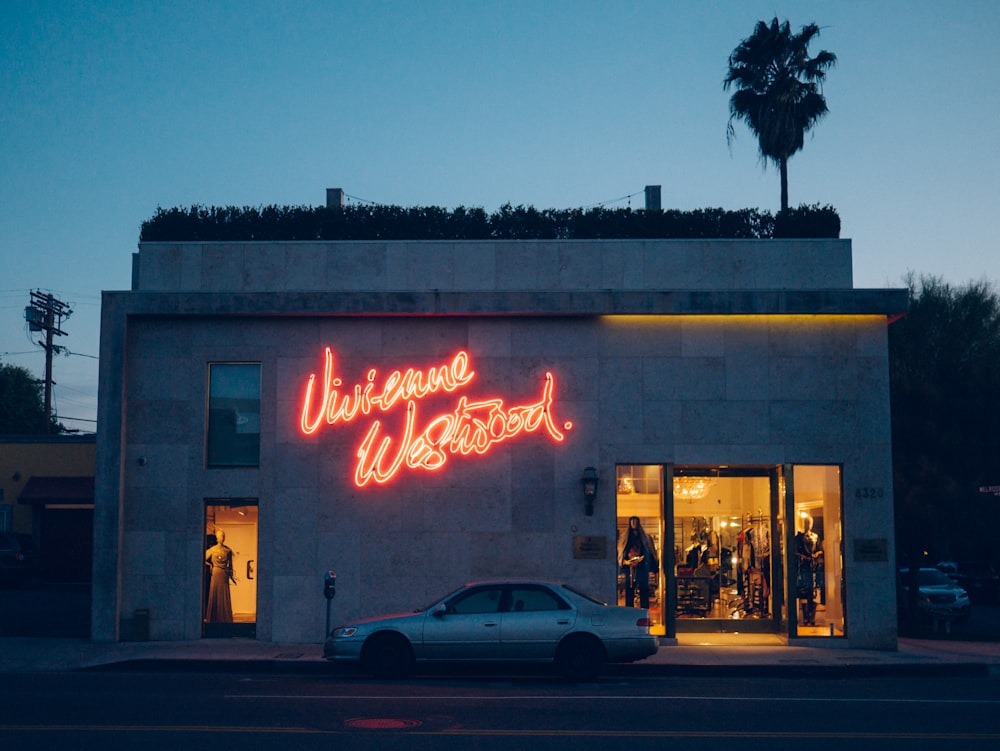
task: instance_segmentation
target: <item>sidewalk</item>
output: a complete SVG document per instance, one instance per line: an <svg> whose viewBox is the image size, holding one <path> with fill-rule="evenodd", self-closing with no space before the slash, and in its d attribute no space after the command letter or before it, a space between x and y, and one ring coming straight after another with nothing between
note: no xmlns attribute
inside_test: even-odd
<svg viewBox="0 0 1000 751"><path fill-rule="evenodd" d="M677 645L661 646L658 653L628 669L648 674L683 675L730 673L779 676L868 675L939 675L952 674L1000 677L1000 643L910 639L900 638L898 651L885 651L770 645L746 646L721 643L699 643L706 635L684 635ZM249 639L203 639L198 641L97 643L85 639L12 637L0 639L0 673L11 673L111 669L228 670L270 672L308 672L332 671L335 667L323 659L321 644L277 644Z"/></svg>
<svg viewBox="0 0 1000 751"><path fill-rule="evenodd" d="M248 639L200 639L195 641L95 643L84 636L89 633L90 585L50 584L31 589L0 589L0 613L16 614L17 629L0 630L0 673L88 670L224 670L270 672L328 672L346 669L323 660L321 643L279 644ZM990 675L1000 678L1000 606L976 607L972 621L947 639L900 637L896 652L825 647L786 646L778 636L761 634L751 645L742 637L715 633L679 635L677 644L665 645L653 656L631 666L609 668L609 672L620 674L710 675L715 674L786 676L849 675ZM12 619L0 625L12 626Z"/></svg>

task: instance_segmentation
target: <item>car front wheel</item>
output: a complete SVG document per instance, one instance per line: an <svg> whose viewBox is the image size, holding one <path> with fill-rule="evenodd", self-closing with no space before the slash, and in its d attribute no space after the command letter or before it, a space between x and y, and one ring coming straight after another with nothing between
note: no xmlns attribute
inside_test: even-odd
<svg viewBox="0 0 1000 751"><path fill-rule="evenodd" d="M559 670L564 677L575 681L592 679L599 675L606 661L606 655L604 647L600 640L593 636L585 634L575 634L567 637L558 647L555 660Z"/></svg>
<svg viewBox="0 0 1000 751"><path fill-rule="evenodd" d="M414 662L414 656L412 648L406 638L399 634L393 633L383 633L374 635L366 641L362 651L361 658L362 667L374 676L381 678L398 678L405 677L412 670Z"/></svg>

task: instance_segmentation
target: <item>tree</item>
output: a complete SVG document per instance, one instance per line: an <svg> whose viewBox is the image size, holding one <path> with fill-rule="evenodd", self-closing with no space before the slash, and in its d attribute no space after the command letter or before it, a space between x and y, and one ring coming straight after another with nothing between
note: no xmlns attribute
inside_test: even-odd
<svg viewBox="0 0 1000 751"><path fill-rule="evenodd" d="M890 376L896 533L900 562L917 563L929 554L932 560L989 558L996 540L991 523L1000 502L995 496L980 492L980 487L1000 484L1000 296L986 281L955 288L932 276L916 280L911 275L907 280L910 291L910 307L906 316L889 327Z"/></svg>
<svg viewBox="0 0 1000 751"><path fill-rule="evenodd" d="M792 34L788 22L780 23L775 17L769 25L763 21L758 22L752 35L740 43L729 56L727 73L723 85L725 90L736 87L729 104L730 114L726 141L731 144L735 135L734 120L743 120L758 139L759 153L766 166L769 161L779 168L781 182L781 211L788 210L787 164L790 157L803 148L805 133L829 112L821 88L827 70L834 66L837 58L833 53L823 50L814 57L808 55L808 45L821 31L815 23L804 26L799 34Z"/></svg>
<svg viewBox="0 0 1000 751"><path fill-rule="evenodd" d="M0 364L0 434L45 434L45 410L42 383L32 376L31 372L25 368L6 364ZM62 426L53 421L51 433L62 431Z"/></svg>

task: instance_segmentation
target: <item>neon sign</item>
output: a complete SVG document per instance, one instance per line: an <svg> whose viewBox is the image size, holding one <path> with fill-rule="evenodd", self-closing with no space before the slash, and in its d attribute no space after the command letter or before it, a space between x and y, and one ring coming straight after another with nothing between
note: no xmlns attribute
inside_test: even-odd
<svg viewBox="0 0 1000 751"><path fill-rule="evenodd" d="M419 404L432 396L451 394L473 384L476 374L470 367L470 355L461 350L448 362L425 369L394 370L381 378L376 368L369 368L364 382L345 387L343 379L336 374L333 351L327 346L322 381L311 373L304 390L299 428L306 435L316 434L323 426L347 425L366 417L374 416L358 448L354 480L357 486L387 483L405 468L416 470L436 471L442 468L450 456L484 455L495 445L528 433L544 432L555 442L562 442L565 436L556 426L551 410L555 385L553 375L547 371L540 398L532 403L508 406L499 398L472 399L462 394L453 409L423 418ZM399 435L393 438L381 417L397 407L405 410ZM572 423L565 422L562 430L572 430Z"/></svg>

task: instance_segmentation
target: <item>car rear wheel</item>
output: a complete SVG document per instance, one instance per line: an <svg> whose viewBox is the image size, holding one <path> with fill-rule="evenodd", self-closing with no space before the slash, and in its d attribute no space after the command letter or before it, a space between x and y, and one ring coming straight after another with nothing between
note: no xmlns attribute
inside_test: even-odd
<svg viewBox="0 0 1000 751"><path fill-rule="evenodd" d="M382 633L373 635L366 641L361 654L361 662L364 669L373 675L380 678L395 678L404 677L409 674L413 667L414 661L414 656L412 648L406 638L399 634L393 633Z"/></svg>
<svg viewBox="0 0 1000 751"><path fill-rule="evenodd" d="M562 675L567 678L575 681L592 679L598 676L603 668L607 659L604 647L600 640L593 636L585 634L575 634L567 637L558 647L555 660L557 667Z"/></svg>

